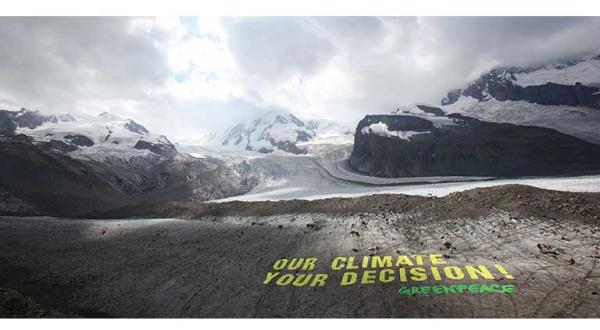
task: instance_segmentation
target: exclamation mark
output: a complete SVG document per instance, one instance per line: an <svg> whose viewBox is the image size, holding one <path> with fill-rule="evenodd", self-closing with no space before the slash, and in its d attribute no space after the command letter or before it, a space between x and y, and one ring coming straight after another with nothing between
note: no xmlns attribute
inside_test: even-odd
<svg viewBox="0 0 600 330"><path fill-rule="evenodd" d="M513 279L513 276L508 273L504 267L499 264L495 264L496 269L502 274L503 274L506 279Z"/></svg>

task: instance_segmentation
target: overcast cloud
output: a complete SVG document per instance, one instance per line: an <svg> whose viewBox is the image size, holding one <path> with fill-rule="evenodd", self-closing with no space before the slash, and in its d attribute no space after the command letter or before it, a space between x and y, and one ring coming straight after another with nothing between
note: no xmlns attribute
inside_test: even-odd
<svg viewBox="0 0 600 330"><path fill-rule="evenodd" d="M465 18L361 17L319 18L289 17L265 18L240 18L0 18L0 108L15 110L21 107L50 111L83 112L91 114L107 111L138 120L154 132L167 134L172 140L184 142L200 141L211 131L225 128L257 111L272 108L288 110L302 117L355 121L366 114L390 112L397 104L420 102L438 104L448 89L460 87L490 68L503 65L528 66L552 60L600 52L600 18L515 18L489 17Z"/></svg>

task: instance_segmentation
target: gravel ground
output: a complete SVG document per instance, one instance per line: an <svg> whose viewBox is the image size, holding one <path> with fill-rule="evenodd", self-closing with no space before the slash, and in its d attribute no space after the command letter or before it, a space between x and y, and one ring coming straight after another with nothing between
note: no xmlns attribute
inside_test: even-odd
<svg viewBox="0 0 600 330"><path fill-rule="evenodd" d="M102 220L0 217L0 286L27 297L43 308L57 312L41 316L74 315L84 317L600 317L600 227L600 194L553 192L520 185L478 189L449 195L443 198L396 195L382 195L349 199L244 203L238 202L155 208L154 217L167 214L178 218ZM494 280L435 281L430 278L423 282L339 285L341 273L328 267L335 257L393 256L440 253L448 264L462 266L468 264L503 265L514 279L494 275ZM329 273L325 286L280 286L262 283L277 259L318 257L314 273ZM513 284L513 294L472 293L429 295L404 295L397 291L402 286L442 284Z"/></svg>

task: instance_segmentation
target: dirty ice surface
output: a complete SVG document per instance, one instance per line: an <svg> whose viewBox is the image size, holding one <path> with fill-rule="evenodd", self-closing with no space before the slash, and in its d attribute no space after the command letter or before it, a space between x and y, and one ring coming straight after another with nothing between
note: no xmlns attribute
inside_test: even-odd
<svg viewBox="0 0 600 330"><path fill-rule="evenodd" d="M309 146L310 154L300 156L283 153L262 154L254 152L236 151L203 147L185 148L184 152L203 157L207 156L216 157L232 164L244 162L249 165L252 174L259 179L259 184L247 194L212 201L210 202L236 201L257 201L303 199L310 200L337 197L355 197L374 194L396 193L426 196L443 196L451 193L475 188L509 184L522 184L552 190L580 192L600 192L600 175L569 177L503 179L497 180L487 177L434 177L412 178L382 178L366 176L352 171L346 163L353 146L349 140L343 143L315 143Z"/></svg>
<svg viewBox="0 0 600 330"><path fill-rule="evenodd" d="M600 192L600 176L593 176L570 177L552 178L535 178L513 179L481 181L436 183L426 184L415 184L395 186L372 187L356 185L352 187L326 187L299 185L294 186L274 185L271 190L264 187L253 190L246 194L215 201L231 201L235 200L246 201L282 200L301 199L311 200L338 197L356 197L374 194L382 194L397 193L410 195L431 196L444 196L451 193L475 188L511 184L523 184L545 189L578 192Z"/></svg>

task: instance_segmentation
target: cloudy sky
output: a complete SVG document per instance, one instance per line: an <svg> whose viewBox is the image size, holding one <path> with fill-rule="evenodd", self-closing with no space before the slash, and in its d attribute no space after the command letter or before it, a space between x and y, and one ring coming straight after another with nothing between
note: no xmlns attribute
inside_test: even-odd
<svg viewBox="0 0 600 330"><path fill-rule="evenodd" d="M51 112L80 112L95 114L106 111L135 119L157 133L163 133L175 141L191 143L202 140L208 132L223 129L257 112L272 109L286 110L305 118L322 118L355 122L365 114L390 112L397 104L420 102L438 104L448 89L460 87L486 70L499 65L533 65L556 59L600 52L600 18L519 18L349 17L195 18L5 18L0 18L0 108L16 110L22 107Z"/></svg>

